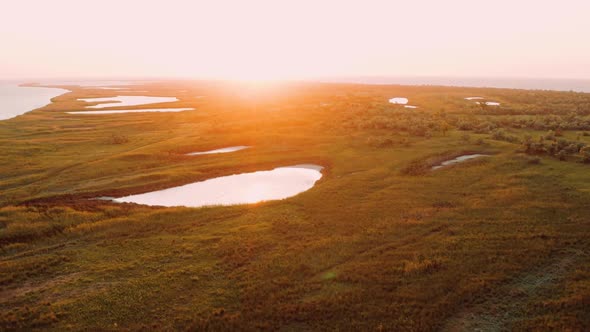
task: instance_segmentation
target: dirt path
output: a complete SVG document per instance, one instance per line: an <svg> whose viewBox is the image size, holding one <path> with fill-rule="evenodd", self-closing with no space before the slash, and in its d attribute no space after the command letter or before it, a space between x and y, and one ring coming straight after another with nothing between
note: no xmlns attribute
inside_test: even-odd
<svg viewBox="0 0 590 332"><path fill-rule="evenodd" d="M571 252L565 255L555 258L549 263L519 277L513 281L501 287L497 292L481 303L464 309L448 320L442 329L444 331L505 331L510 330L513 323L523 316L523 311L527 304L544 289L561 281L574 266L581 253L577 252Z"/></svg>

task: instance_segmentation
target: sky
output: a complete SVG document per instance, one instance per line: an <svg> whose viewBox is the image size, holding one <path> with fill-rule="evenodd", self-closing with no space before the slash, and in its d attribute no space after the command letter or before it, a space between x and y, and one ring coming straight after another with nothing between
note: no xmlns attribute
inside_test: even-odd
<svg viewBox="0 0 590 332"><path fill-rule="evenodd" d="M23 0L13 1L3 0L0 16L0 79L37 78L128 77L213 78L224 79L298 79L347 76L429 76L561 78L590 79L590 0L547 0L436 0L390 1L302 0L291 1L241 0L186 0L143 1L129 0Z"/></svg>

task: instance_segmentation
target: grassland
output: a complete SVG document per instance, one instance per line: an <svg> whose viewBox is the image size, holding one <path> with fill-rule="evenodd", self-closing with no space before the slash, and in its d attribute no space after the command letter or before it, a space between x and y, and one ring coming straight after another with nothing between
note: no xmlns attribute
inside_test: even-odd
<svg viewBox="0 0 590 332"><path fill-rule="evenodd" d="M195 112L110 115L67 115L84 107L76 98L112 96L112 91L71 87L71 92L55 98L51 105L0 123L0 298L0 329L105 330L402 330L406 331L461 330L590 330L590 171L582 148L560 159L553 150L526 153L526 141L554 135L542 140L549 146L560 139L590 145L587 126L590 113L590 94L495 89L317 84L287 84L270 88L217 82L181 82L142 83L138 95L175 96L181 100L164 107L195 107ZM220 176L302 163L323 164L325 176L310 190L287 200L229 207L161 208L88 199L100 196L122 196ZM431 172L429 168L437 162L471 152L491 155ZM226 154L187 157L184 153L245 144L253 148ZM503 104L499 107L481 107L463 98L480 95ZM416 111L387 103L389 97L408 97Z"/></svg>

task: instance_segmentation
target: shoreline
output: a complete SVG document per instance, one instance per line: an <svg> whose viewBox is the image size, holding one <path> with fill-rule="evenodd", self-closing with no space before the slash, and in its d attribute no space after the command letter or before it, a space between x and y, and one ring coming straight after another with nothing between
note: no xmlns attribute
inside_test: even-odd
<svg viewBox="0 0 590 332"><path fill-rule="evenodd" d="M5 108L9 111L4 112L4 104L3 107L2 112L0 112L0 121L8 120L46 106L52 103L52 99L67 93L72 91L71 90L62 88L37 86L15 82L11 83L0 82L0 97L8 96L9 101L5 102L10 105ZM27 88L41 89L29 95L23 90L19 90ZM4 89L11 89L12 91L5 92ZM19 94L23 92L23 96Z"/></svg>

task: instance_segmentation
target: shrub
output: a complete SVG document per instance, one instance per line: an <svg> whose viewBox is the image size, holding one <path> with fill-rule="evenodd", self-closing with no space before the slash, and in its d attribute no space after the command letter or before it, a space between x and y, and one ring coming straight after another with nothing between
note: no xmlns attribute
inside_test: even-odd
<svg viewBox="0 0 590 332"><path fill-rule="evenodd" d="M473 125L470 123L464 120L462 120L458 122L457 126L459 130L471 130L473 129Z"/></svg>
<svg viewBox="0 0 590 332"><path fill-rule="evenodd" d="M545 136L543 138L546 140L555 140L555 136L556 136L554 131L550 130L549 130Z"/></svg>
<svg viewBox="0 0 590 332"><path fill-rule="evenodd" d="M444 136L446 136L447 132L451 129L452 129L452 126L450 124L443 120L441 120L438 124L439 128L443 135Z"/></svg>
<svg viewBox="0 0 590 332"><path fill-rule="evenodd" d="M535 142L531 143L530 148L528 151L529 153L534 154L539 154L546 153L547 151L546 147L543 142L533 143Z"/></svg>
<svg viewBox="0 0 590 332"><path fill-rule="evenodd" d="M582 159L582 162L586 163L590 163L590 147L585 147L580 150L580 155Z"/></svg>
<svg viewBox="0 0 590 332"><path fill-rule="evenodd" d="M410 135L414 136L423 137L427 136L429 133L428 128L425 126L420 125L416 125L409 130Z"/></svg>
<svg viewBox="0 0 590 332"><path fill-rule="evenodd" d="M569 154L574 154L579 153L580 149L585 145L578 143L572 143L570 144L563 149Z"/></svg>
<svg viewBox="0 0 590 332"><path fill-rule="evenodd" d="M531 157L527 159L527 163L532 165L536 165L541 163L541 162L540 158L536 157Z"/></svg>
<svg viewBox="0 0 590 332"><path fill-rule="evenodd" d="M378 148L389 147L393 145L393 140L389 138L370 136L372 137L367 138L366 142L369 146Z"/></svg>
<svg viewBox="0 0 590 332"><path fill-rule="evenodd" d="M112 134L110 141L111 144L124 144L129 142L129 140L127 137L127 136L116 134Z"/></svg>
<svg viewBox="0 0 590 332"><path fill-rule="evenodd" d="M492 139L496 140L505 141L513 143L518 142L518 138L514 136L506 134L507 133L503 130L501 129L497 129L492 132Z"/></svg>
<svg viewBox="0 0 590 332"><path fill-rule="evenodd" d="M405 175L420 175L424 174L429 171L432 166L431 165L428 161L424 160L416 160L411 162L405 167L401 170L401 173Z"/></svg>

